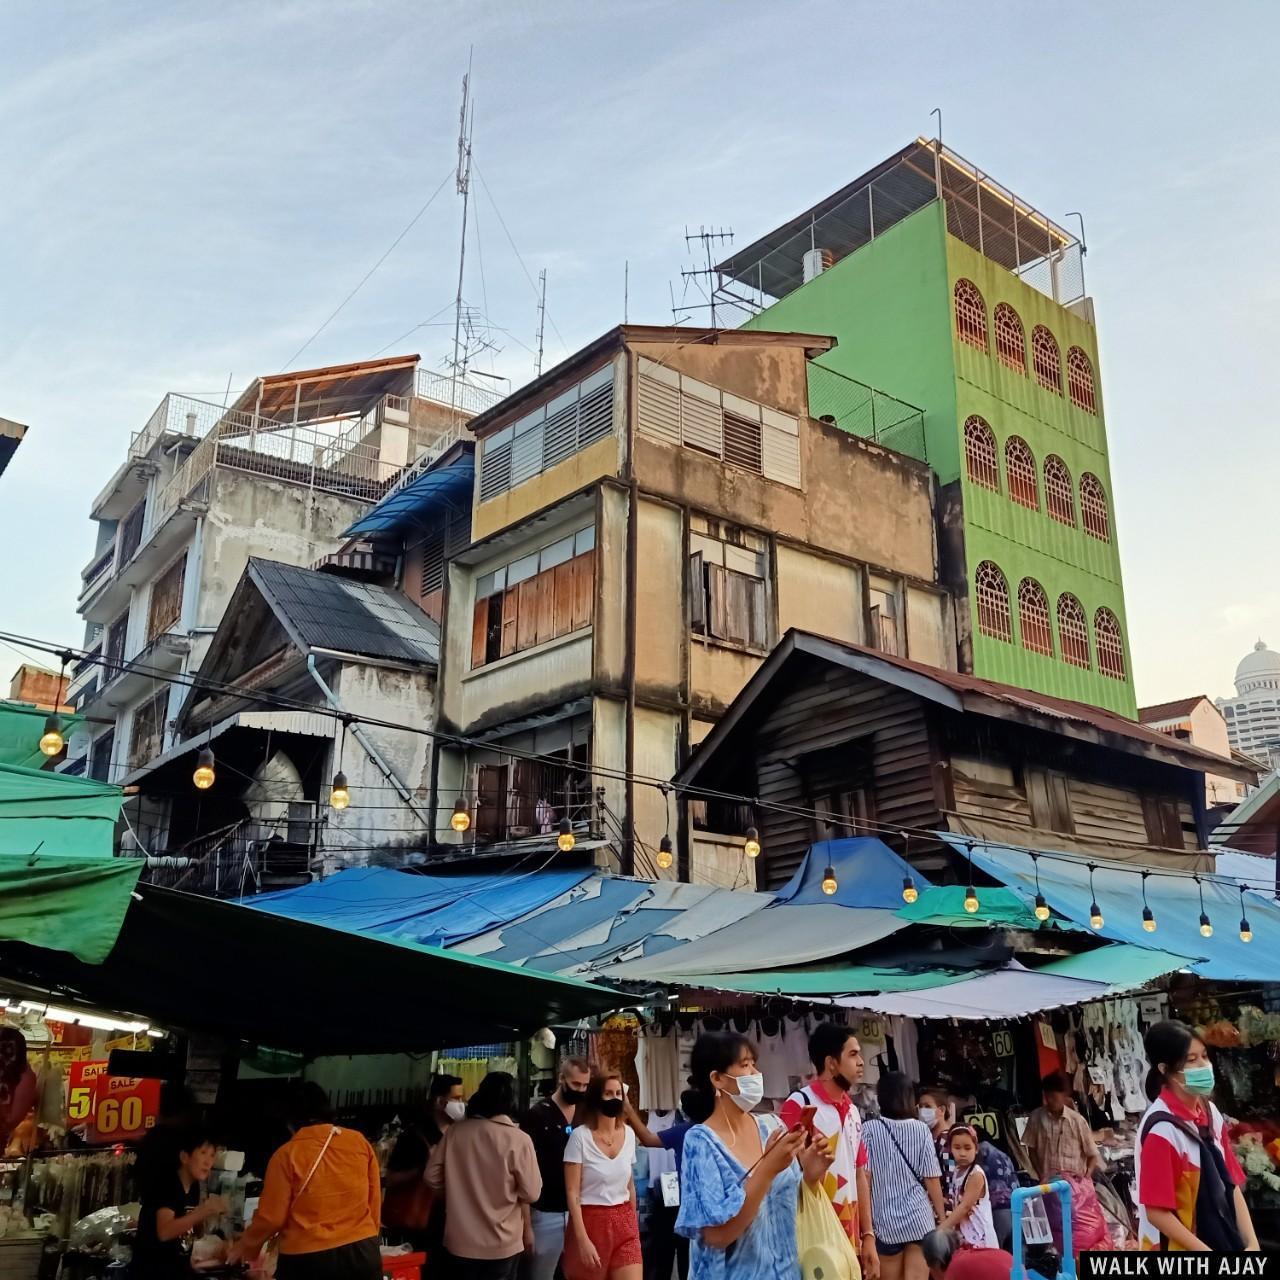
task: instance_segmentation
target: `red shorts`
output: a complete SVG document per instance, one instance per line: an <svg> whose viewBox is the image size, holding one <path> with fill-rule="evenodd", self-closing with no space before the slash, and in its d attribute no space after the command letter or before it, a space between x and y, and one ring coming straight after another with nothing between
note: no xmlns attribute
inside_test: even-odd
<svg viewBox="0 0 1280 1280"><path fill-rule="evenodd" d="M589 1238L599 1255L600 1265L594 1269L583 1262L572 1226L566 1231L562 1267L566 1280L602 1280L616 1270L631 1265L641 1265L642 1259L637 1214L629 1200L614 1206L583 1205L582 1209L583 1223Z"/></svg>

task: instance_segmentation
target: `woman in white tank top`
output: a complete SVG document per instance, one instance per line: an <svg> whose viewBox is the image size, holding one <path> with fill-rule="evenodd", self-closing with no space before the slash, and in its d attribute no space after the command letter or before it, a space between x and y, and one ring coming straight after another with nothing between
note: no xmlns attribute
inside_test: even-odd
<svg viewBox="0 0 1280 1280"><path fill-rule="evenodd" d="M995 1249L1000 1246L994 1223L986 1175L977 1161L979 1139L975 1130L963 1124L950 1129L946 1140L952 1160L950 1193L948 1199L954 1206L940 1225L942 1230L953 1229L958 1231L966 1247Z"/></svg>

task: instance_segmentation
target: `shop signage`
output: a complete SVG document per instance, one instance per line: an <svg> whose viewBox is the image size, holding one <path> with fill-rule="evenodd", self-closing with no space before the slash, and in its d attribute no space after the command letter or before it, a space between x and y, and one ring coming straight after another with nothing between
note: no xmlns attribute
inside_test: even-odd
<svg viewBox="0 0 1280 1280"><path fill-rule="evenodd" d="M1014 1045L1012 1033L1008 1030L998 1030L993 1033L992 1040L995 1057L1010 1057L1014 1055Z"/></svg>
<svg viewBox="0 0 1280 1280"><path fill-rule="evenodd" d="M992 1111L976 1111L963 1114L963 1121L978 1131L980 1136L984 1136L992 1140L998 1140L1000 1135L999 1117L997 1113Z"/></svg>
<svg viewBox="0 0 1280 1280"><path fill-rule="evenodd" d="M135 1141L155 1125L158 1114L161 1084L160 1080L107 1075L107 1061L72 1062L69 1076L68 1116L71 1126L85 1125L93 1142Z"/></svg>

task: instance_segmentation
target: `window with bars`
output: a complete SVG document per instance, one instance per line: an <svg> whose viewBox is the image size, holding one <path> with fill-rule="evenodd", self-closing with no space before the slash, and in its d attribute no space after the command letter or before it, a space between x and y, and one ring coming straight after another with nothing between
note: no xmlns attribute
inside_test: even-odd
<svg viewBox="0 0 1280 1280"><path fill-rule="evenodd" d="M1012 642L1012 626L1009 593L1007 580L1001 569L993 561L983 561L978 565L975 577L979 629L982 634L1007 642Z"/></svg>
<svg viewBox="0 0 1280 1280"><path fill-rule="evenodd" d="M1097 414L1096 392L1093 369L1087 354L1077 346L1072 346L1068 353L1068 387L1070 399L1075 406L1091 414Z"/></svg>
<svg viewBox="0 0 1280 1280"><path fill-rule="evenodd" d="M595 540L594 526L587 527L482 575L476 582L471 657L472 670L591 625L593 619Z"/></svg>
<svg viewBox="0 0 1280 1280"><path fill-rule="evenodd" d="M167 716L168 690L163 690L135 710L132 724L128 762L130 769L140 768L163 751L165 725Z"/></svg>
<svg viewBox="0 0 1280 1280"><path fill-rule="evenodd" d="M981 293L973 283L966 279L959 279L954 287L954 303L956 332L961 341L984 353L988 352L988 338L985 302Z"/></svg>
<svg viewBox="0 0 1280 1280"><path fill-rule="evenodd" d="M1026 442L1020 436L1011 436L1005 445L1006 482L1008 495L1013 502L1033 510L1039 510L1038 476L1034 456Z"/></svg>
<svg viewBox="0 0 1280 1280"><path fill-rule="evenodd" d="M1045 458L1044 473L1046 508L1051 518L1071 527L1076 524L1073 484L1071 474L1065 463L1059 456L1051 454Z"/></svg>
<svg viewBox="0 0 1280 1280"><path fill-rule="evenodd" d="M1065 593L1059 597L1057 605L1059 640L1062 657L1068 664L1087 669L1091 667L1086 613L1079 600L1073 594Z"/></svg>
<svg viewBox="0 0 1280 1280"><path fill-rule="evenodd" d="M974 483L995 492L1000 492L997 448L994 433L985 420L978 416L972 416L966 420L964 431L967 471L969 479Z"/></svg>
<svg viewBox="0 0 1280 1280"><path fill-rule="evenodd" d="M152 583L148 617L147 644L151 643L156 637L171 630L180 620L186 563L187 556L185 552Z"/></svg>
<svg viewBox="0 0 1280 1280"><path fill-rule="evenodd" d="M1041 585L1033 578L1025 578L1020 582L1018 591L1019 623L1023 648L1048 656L1053 656L1052 631L1047 597Z"/></svg>
<svg viewBox="0 0 1280 1280"><path fill-rule="evenodd" d="M1041 386L1059 395L1062 394L1061 362L1060 349L1052 333L1044 325L1035 325L1032 334L1032 350L1035 375Z"/></svg>
<svg viewBox="0 0 1280 1280"><path fill-rule="evenodd" d="M114 730L109 730L94 741L90 754L89 776L96 781L111 782L111 762L114 743Z"/></svg>
<svg viewBox="0 0 1280 1280"><path fill-rule="evenodd" d="M1100 673L1111 678L1121 680L1125 679L1125 662L1122 636L1119 622L1115 614L1104 606L1095 611L1094 628L1098 669Z"/></svg>
<svg viewBox="0 0 1280 1280"><path fill-rule="evenodd" d="M689 602L691 631L698 634L763 652L768 646L769 626L767 585L767 550L762 536L720 522L695 516L690 536Z"/></svg>
<svg viewBox="0 0 1280 1280"><path fill-rule="evenodd" d="M146 511L146 502L144 497L125 517L121 523L119 535L120 549L116 565L121 568L131 559L140 546Z"/></svg>
<svg viewBox="0 0 1280 1280"><path fill-rule="evenodd" d="M997 356L1003 364L1015 371L1025 375L1026 365L1025 331L1020 318L1012 306L1006 303L1000 303L995 308L994 321Z"/></svg>
<svg viewBox="0 0 1280 1280"><path fill-rule="evenodd" d="M123 668L125 647L128 627L129 614L126 610L109 624L103 648L104 663L103 682L111 679Z"/></svg>
<svg viewBox="0 0 1280 1280"><path fill-rule="evenodd" d="M1105 492L1099 479L1091 473L1086 472L1081 475L1080 490L1080 498L1082 523L1085 533L1104 542L1110 542L1108 505Z"/></svg>
<svg viewBox="0 0 1280 1280"><path fill-rule="evenodd" d="M613 432L614 424L613 364L607 365L535 410L480 442L480 501L485 501L543 472Z"/></svg>

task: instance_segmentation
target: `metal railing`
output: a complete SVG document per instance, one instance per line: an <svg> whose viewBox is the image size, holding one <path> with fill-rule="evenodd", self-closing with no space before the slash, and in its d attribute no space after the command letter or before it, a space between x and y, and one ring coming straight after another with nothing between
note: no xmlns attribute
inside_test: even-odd
<svg viewBox="0 0 1280 1280"><path fill-rule="evenodd" d="M839 428L924 462L928 462L923 410L829 367L812 362L807 363L810 415L816 419L831 418Z"/></svg>
<svg viewBox="0 0 1280 1280"><path fill-rule="evenodd" d="M416 376L415 392L418 397L456 408L471 415L480 413L494 406L506 397L506 393L490 388L478 386L461 378L455 380L451 374L419 369Z"/></svg>
<svg viewBox="0 0 1280 1280"><path fill-rule="evenodd" d="M87 593L103 579L110 571L114 562L116 551L116 543L115 538L82 572L82 594Z"/></svg>

